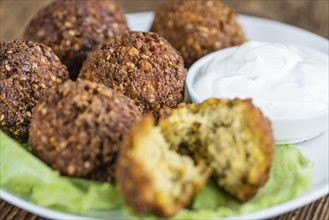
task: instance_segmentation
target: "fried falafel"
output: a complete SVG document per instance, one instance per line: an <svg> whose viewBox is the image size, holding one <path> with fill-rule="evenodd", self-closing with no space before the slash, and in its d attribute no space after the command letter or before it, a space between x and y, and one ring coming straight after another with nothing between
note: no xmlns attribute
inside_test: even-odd
<svg viewBox="0 0 329 220"><path fill-rule="evenodd" d="M182 57L166 40L155 33L147 32L129 32L122 35L122 37L103 45L91 52L84 63L80 73L79 78L86 79L94 82L101 83L110 88L115 88L119 89L126 95L134 100L144 113L150 112L157 116L160 109L168 107L173 108L177 106L183 99L184 93L184 86L186 75Z"/></svg>
<svg viewBox="0 0 329 220"><path fill-rule="evenodd" d="M235 13L227 6L216 0L200 1L202 0L169 0L159 5L155 12L155 18L151 28L151 31L158 33L166 39L180 52L184 59L186 67L189 67L198 59L203 56L217 50L228 47L239 45L246 41L245 35L237 20Z"/></svg>
<svg viewBox="0 0 329 220"><path fill-rule="evenodd" d="M41 99L38 105L34 108L31 123L29 144L33 153L53 168L68 176L92 178L94 176L99 180L104 180L103 176L95 175L97 169L101 169L107 172L108 179L111 179L112 172L107 170L114 169L117 152L119 148L119 144L122 139L123 135L129 131L131 126L141 118L141 113L138 108L131 99L119 92L89 81L80 80L73 82L69 80L55 89L51 90L48 95Z"/></svg>
<svg viewBox="0 0 329 220"><path fill-rule="evenodd" d="M118 36L129 30L125 17L120 7L114 2L110 0L105 1L93 0L84 1L72 0L61 0L53 2L39 11L32 19L26 28L24 35L25 39L41 42L51 47L61 60L68 68L71 79L75 80L78 75L80 69L89 52L95 48L98 44L102 42Z"/></svg>
<svg viewBox="0 0 329 220"><path fill-rule="evenodd" d="M1 42L0 51L0 129L7 133L11 137L22 143L26 143L28 139L28 131L32 114L32 110L42 96L44 96L49 89L58 85L70 77L65 66L60 61L50 48L42 44L36 43L29 41L23 41L15 40L7 42Z"/></svg>
<svg viewBox="0 0 329 220"><path fill-rule="evenodd" d="M137 124L133 131L126 136L125 147L121 148L116 169L116 178L119 189L126 202L137 211L151 212L164 217L171 217L181 208L186 206L199 187L195 187L194 183L204 183L207 177L204 166L212 170L212 176L220 187L240 201L246 201L254 196L258 190L268 180L274 149L274 141L270 121L264 117L260 110L252 105L251 100L244 100L210 99L200 104L182 104L176 109L166 110L159 119L158 126L154 126L148 120L144 120ZM202 165L203 172L194 172ZM179 198L184 198L184 202L180 202ZM187 188L191 191L186 192Z"/></svg>

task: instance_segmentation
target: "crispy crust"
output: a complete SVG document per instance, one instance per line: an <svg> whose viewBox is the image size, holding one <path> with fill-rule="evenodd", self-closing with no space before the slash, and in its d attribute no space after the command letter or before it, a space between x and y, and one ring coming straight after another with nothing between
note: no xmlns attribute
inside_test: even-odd
<svg viewBox="0 0 329 220"><path fill-rule="evenodd" d="M41 97L44 96L49 89L58 85L68 78L68 73L66 68L60 61L50 48L42 44L36 43L29 41L21 41L15 40L7 42L1 42L0 53L0 128L13 138L22 143L26 143L28 139L28 131L32 114L32 109L38 102Z"/></svg>
<svg viewBox="0 0 329 220"><path fill-rule="evenodd" d="M76 82L67 81L55 89L49 91L49 95L43 98L33 110L33 117L31 123L29 145L31 146L32 152L52 167L65 175L104 180L112 177L110 170L114 168L119 145L124 135L129 131L131 126L141 118L141 113L136 105L130 99L119 92L110 89L98 84L87 81L80 80ZM109 172L102 175L101 171Z"/></svg>
<svg viewBox="0 0 329 220"><path fill-rule="evenodd" d="M155 18L152 26L151 31L158 33L169 41L182 55L187 67L191 66L197 59L211 52L224 48L241 44L246 41L246 38L241 27L238 23L235 13L227 6L215 0L205 1L197 0L193 1L181 0L172 0L170 1L166 1L159 6L155 12Z"/></svg>
<svg viewBox="0 0 329 220"><path fill-rule="evenodd" d="M157 116L159 109L167 107L174 108L183 100L186 71L184 68L183 60L179 54L165 39L154 33L149 32L145 33L139 32L130 32L124 34L122 37L111 41L99 47L91 53L90 53L81 70L79 78L85 79L106 85L107 87L120 89L126 95L135 100L137 105L141 108L144 113L150 112Z"/></svg>
<svg viewBox="0 0 329 220"><path fill-rule="evenodd" d="M130 134L125 137L119 155L116 170L116 180L121 194L125 200L134 210L142 212L150 212L163 217L172 217L182 208L189 204L193 195L201 189L205 183L211 172L211 168L204 168L202 172L198 174L200 178L192 180L183 193L177 199L169 198L170 202L162 202L167 200L165 199L162 200L158 198L166 197L167 195L159 196L159 192L155 188L156 181L150 172L145 168L143 160L139 160L133 151L140 146L137 144L138 140L144 138L146 132L150 129L154 129L154 118L150 116L146 116L141 122L135 125ZM161 172L161 169L156 170L155 166L153 172ZM146 161L152 158L144 158ZM178 182L175 184L184 184L179 182ZM151 147L157 147L156 143L155 145ZM161 175L165 175L163 172Z"/></svg>
<svg viewBox="0 0 329 220"><path fill-rule="evenodd" d="M152 200L149 195L150 191L150 187L152 187L152 182L151 177L146 174L143 170L141 164L136 161L134 157L130 154L130 150L135 147L134 142L134 138L138 133L144 129L149 118L144 118L141 122L135 125L131 131L130 135L126 136L120 149L116 169L116 180L121 194L127 203L135 209L142 212L146 212L152 210L157 213L161 213L160 207L157 207Z"/></svg>
<svg viewBox="0 0 329 220"><path fill-rule="evenodd" d="M235 196L242 201L246 201L250 199L255 196L258 191L268 180L272 163L274 154L274 149L275 143L271 123L269 119L264 116L260 109L255 107L252 103L251 98L245 101L247 108L247 116L250 120L249 129L253 131L257 131L258 139L259 137L263 153L267 159L265 162L258 166L262 166L259 170L258 175L256 179L252 180L252 183L248 183L248 182L241 186L241 190L237 190ZM239 100L235 100L235 102L240 102Z"/></svg>
<svg viewBox="0 0 329 220"><path fill-rule="evenodd" d="M118 36L129 30L126 20L122 11L118 5L114 2L109 0L104 1L94 0L83 1L71 0L59 1L55 1L50 4L36 13L26 28L24 35L25 39L41 42L51 47L69 69L71 79L76 79L83 62L86 58L89 52L102 42Z"/></svg>

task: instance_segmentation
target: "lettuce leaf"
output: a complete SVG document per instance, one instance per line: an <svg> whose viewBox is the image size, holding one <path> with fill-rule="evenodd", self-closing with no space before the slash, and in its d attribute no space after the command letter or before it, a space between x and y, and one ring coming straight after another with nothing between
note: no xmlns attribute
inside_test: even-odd
<svg viewBox="0 0 329 220"><path fill-rule="evenodd" d="M121 198L114 184L96 182L88 180L64 177L31 154L28 150L17 143L0 131L0 145L1 155L0 159L1 175L0 186L7 191L41 206L71 213L75 213L88 216L105 217L110 217L111 213L109 210L115 210L116 213L123 209L126 217L141 219L157 219L155 216L143 213L136 213L123 203ZM235 216L256 211L262 209L267 208L292 199L298 196L311 184L312 165L302 154L299 148L291 145L276 146L274 158L269 180L264 187L260 189L256 196L248 202L241 204L229 196L210 181L195 197L189 208L183 210L176 215L173 219L208 219L216 217Z"/></svg>
<svg viewBox="0 0 329 220"><path fill-rule="evenodd" d="M24 148L1 131L0 132L0 144L1 156L0 160L1 172L1 177L0 184L1 188L27 200L29 200L38 205L63 211L80 214L86 214L92 210L107 210L119 207L122 203L121 197L113 184L107 183L103 183L81 179L64 177L57 172L50 168L44 163L34 156Z"/></svg>

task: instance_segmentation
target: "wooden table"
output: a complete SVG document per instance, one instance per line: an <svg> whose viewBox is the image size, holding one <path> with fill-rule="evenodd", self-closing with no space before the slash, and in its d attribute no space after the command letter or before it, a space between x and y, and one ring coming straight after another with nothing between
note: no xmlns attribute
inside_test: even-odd
<svg viewBox="0 0 329 220"><path fill-rule="evenodd" d="M267 18L291 24L313 32L327 38L329 37L328 26L328 17L329 5L328 0L266 0L229 0L224 2L229 5L239 13L253 15ZM52 1L46 0L0 0L0 40L19 39L26 24L34 12ZM329 196L326 196L306 206L286 214L277 217L272 219L279 220L298 219L329 220ZM0 202L0 219L19 219L29 220L42 218L18 208L2 200ZM142 0L128 1L120 0L119 2L126 12L147 11L152 10L162 1Z"/></svg>

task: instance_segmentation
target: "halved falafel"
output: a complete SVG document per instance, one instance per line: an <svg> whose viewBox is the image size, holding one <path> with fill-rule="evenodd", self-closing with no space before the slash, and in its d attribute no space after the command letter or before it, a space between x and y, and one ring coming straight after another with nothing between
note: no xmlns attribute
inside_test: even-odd
<svg viewBox="0 0 329 220"><path fill-rule="evenodd" d="M141 113L138 108L131 99L116 91L95 83L87 81L80 80L76 82L67 81L55 89L51 90L48 95L44 97L34 109L31 123L29 144L33 153L43 160L53 168L60 171L64 175L80 177L93 177L97 169L101 169L107 170L114 169L117 152L119 148L119 144L122 139L123 135L129 131L131 126L141 118ZM111 172L107 172L108 178L111 178ZM103 180L104 178L96 175L97 180L99 178Z"/></svg>
<svg viewBox="0 0 329 220"><path fill-rule="evenodd" d="M199 58L207 54L220 49L241 44L246 41L245 35L237 20L235 13L227 6L217 0L209 0L205 1L201 0L169 0L159 5L155 12L155 18L151 28L151 31L158 33L165 38L180 52L184 59L186 67L189 67Z"/></svg>
<svg viewBox="0 0 329 220"><path fill-rule="evenodd" d="M71 79L76 80L80 69L89 52L95 48L100 43L121 35L125 32L129 30L125 17L120 7L114 2L110 0L103 1L97 0L88 0L84 1L78 0L59 0L51 3L47 6L37 12L26 28L24 35L24 39L41 42L51 47L61 60L68 68Z"/></svg>
<svg viewBox="0 0 329 220"><path fill-rule="evenodd" d="M245 201L254 196L260 187L264 185L268 178L273 156L274 142L270 121L264 117L260 110L252 105L251 100L244 100L210 99L200 104L181 105L178 109L166 110L164 116L160 117L158 126L153 125L152 120L146 119L137 124L131 133L127 135L124 144L119 155L116 170L116 180L125 201L137 211L151 212L164 217L172 216L188 203L194 194L205 183L211 168L213 177L217 180L217 184L238 200Z"/></svg>
<svg viewBox="0 0 329 220"><path fill-rule="evenodd" d="M82 67L79 77L80 78L103 84L110 88L120 89L125 94L134 100L144 113L150 112L157 116L160 109L167 107L174 108L183 100L184 92L184 84L186 76L186 71L184 67L183 60L179 53L163 38L157 34L149 32L129 32L122 35L122 37L110 41L91 52Z"/></svg>
<svg viewBox="0 0 329 220"><path fill-rule="evenodd" d="M244 100L236 99L232 100L224 99L209 99L200 104L196 104L182 105L177 109L166 112L166 116L160 120L158 125L171 148L183 154L190 155L195 161L205 160L209 166L213 169L213 175L217 180L218 185L237 199L241 201L246 201L253 197L261 186L268 180L274 149L274 140L270 121L264 116L260 110L253 105L250 99Z"/></svg>
<svg viewBox="0 0 329 220"><path fill-rule="evenodd" d="M171 217L183 207L188 205L193 195L201 189L212 171L203 162L196 164L190 157L178 154L176 151L170 149L170 145L166 141L163 136L159 127L155 127L154 120L151 116L146 116L143 121L133 128L132 133L125 138L118 159L116 174L116 178L120 192L128 204L138 211L145 212L151 212L164 217Z"/></svg>
<svg viewBox="0 0 329 220"><path fill-rule="evenodd" d="M28 131L32 114L32 109L38 102L40 98L44 96L49 89L58 85L70 77L65 66L60 61L50 48L42 44L26 41L15 40L7 42L1 42L0 47L0 129L7 133L11 137L22 143L28 142Z"/></svg>

